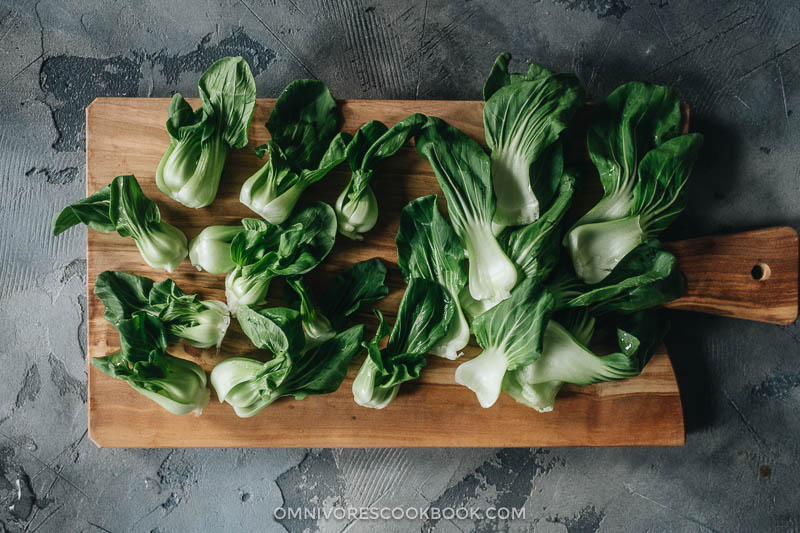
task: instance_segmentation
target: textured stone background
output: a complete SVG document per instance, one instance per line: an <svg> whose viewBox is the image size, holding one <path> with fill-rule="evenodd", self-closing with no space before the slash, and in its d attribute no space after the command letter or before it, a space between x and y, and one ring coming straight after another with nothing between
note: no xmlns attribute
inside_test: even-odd
<svg viewBox="0 0 800 533"><path fill-rule="evenodd" d="M800 225L800 8L797 2L701 2L666 0L414 1L160 1L117 2L45 0L0 2L0 435L0 532L71 531L371 531L375 523L272 520L273 507L303 505L525 506L528 520L508 522L429 520L380 524L387 531L520 531L586 533L610 531L800 531L799 445L800 405L799 328L771 326L676 312L668 344L681 377L688 426L687 445L679 449L425 450L98 450L86 437L85 235L78 228L54 240L49 233L51 213L84 195L84 107L97 96L168 96L177 90L194 97L199 73L217 57L240 53L252 64L261 97L274 96L293 78L314 76L326 81L338 98L477 98L485 75L498 51L578 74L591 96L602 97L624 80L641 79L670 84L693 106L693 128L706 134L706 145L694 179L688 210L671 231L674 238L782 224Z"/></svg>

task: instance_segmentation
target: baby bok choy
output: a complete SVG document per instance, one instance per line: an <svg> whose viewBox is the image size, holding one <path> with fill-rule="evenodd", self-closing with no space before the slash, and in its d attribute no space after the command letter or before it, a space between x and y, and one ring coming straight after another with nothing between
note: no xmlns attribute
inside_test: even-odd
<svg viewBox="0 0 800 533"><path fill-rule="evenodd" d="M236 266L231 257L230 250L233 239L245 229L243 225L237 226L210 226L203 229L189 244L189 258L193 266L200 271L204 270L213 274L225 274L233 270Z"/></svg>
<svg viewBox="0 0 800 533"><path fill-rule="evenodd" d="M315 302L309 289L304 282L301 276L287 278L287 283L299 299L296 306L299 310L305 336L305 348L309 349L318 345L332 337L343 327L349 318L365 304L380 300L388 294L389 290L385 284L386 268L379 259L373 258L350 266L341 274L335 278L324 293L318 307Z"/></svg>
<svg viewBox="0 0 800 533"><path fill-rule="evenodd" d="M199 415L209 400L210 392L207 386L207 378L204 370L196 363L169 355L166 351L167 345L167 334L160 320L156 317L140 311L133 314L131 318L120 320L115 324L120 334L121 350L102 358L94 357L90 360L94 367L113 378L125 381L135 390L173 414L182 415L193 412Z"/></svg>
<svg viewBox="0 0 800 533"><path fill-rule="evenodd" d="M325 203L317 202L306 207L281 226L255 219L242 220L245 230L234 238L231 244L231 258L236 266L226 277L225 284L228 308L235 314L241 305L256 306L265 304L270 281L275 277L300 275L312 270L325 258L333 247L336 231L336 219L332 208Z"/></svg>
<svg viewBox="0 0 800 533"><path fill-rule="evenodd" d="M355 402L360 406L380 409L385 407L394 400L402 383L418 378L426 362L425 354L447 334L454 316L455 307L454 302L448 291L439 283L419 278L412 278L407 287L400 304L396 321L389 337L387 345L383 350L379 349L379 343L390 331L380 311L375 310L380 322L373 340L364 343L368 353L352 385Z"/></svg>
<svg viewBox="0 0 800 533"><path fill-rule="evenodd" d="M377 221L378 215L377 200L371 187L371 181L383 161L393 155L423 127L428 118L421 114L414 114L402 120L389 129L380 121L371 121L361 127L347 146L346 158L352 173L350 181L337 199L335 207L340 233L355 240L362 240L364 234L373 228Z"/></svg>
<svg viewBox="0 0 800 533"><path fill-rule="evenodd" d="M245 181L240 193L240 202L272 224L282 224L291 214L295 205L305 189L325 176L345 159L345 150L351 137L343 132L337 135L338 123L336 103L324 83L316 80L296 80L287 86L277 100L266 125L272 139L255 150L260 157L268 153L269 159L260 169Z"/></svg>
<svg viewBox="0 0 800 533"><path fill-rule="evenodd" d="M363 336L363 325L355 326L328 339L318 346L309 348L305 343L301 314L293 309L283 308L264 309L256 311L248 307L241 307L237 313L237 318L244 332L257 347L272 352L272 357L265 362L243 357L232 357L221 362L212 370L210 379L220 401L230 403L239 417L251 417L281 397L292 396L298 401L310 395L331 393L338 389L346 374L349 362L358 353Z"/></svg>
<svg viewBox="0 0 800 533"><path fill-rule="evenodd" d="M446 289L455 306L455 316L447 333L437 344L430 349L430 353L452 360L458 358L469 341L470 335L469 325L461 308L459 295L466 285L467 275L464 263L465 259L464 251L458 238L451 226L438 210L436 195L429 195L410 202L402 211L400 217L400 225L396 240L398 252L398 265L407 282L416 277L437 282Z"/></svg>
<svg viewBox="0 0 800 533"><path fill-rule="evenodd" d="M517 284L517 272L515 267L500 247L492 230L492 220L495 210L495 201L492 191L489 158L478 143L459 130L432 116L416 138L416 150L430 162L447 202L449 218L469 257L468 284L471 297L477 301L486 300L490 306L509 297L511 289Z"/></svg>
<svg viewBox="0 0 800 533"><path fill-rule="evenodd" d="M582 93L577 77L567 74L557 74L532 64L526 74L508 74L509 53L503 53L496 60L484 90L487 100L483 110L484 128L487 145L491 151L491 175L497 203L493 221L498 226L512 226L525 225L537 220L548 199L557 186L561 171L552 172L551 168L561 166L561 154L560 135L572 124L575 114L582 104Z"/></svg>
<svg viewBox="0 0 800 533"><path fill-rule="evenodd" d="M546 327L541 356L531 364L508 373L502 388L518 401L541 412L552 411L556 394L563 383L582 385L625 379L639 375L661 341L666 330L664 323L659 321L657 309L638 312L627 317L617 327L617 342L619 351L602 356L597 355L587 348L591 335L591 318L587 326L580 326L572 332L555 320L551 320Z"/></svg>
<svg viewBox="0 0 800 533"><path fill-rule="evenodd" d="M256 85L249 66L242 57L228 57L216 61L201 77L198 84L202 107L195 112L181 94L175 94L170 104L166 126L170 137L170 143L156 171L156 182L159 190L187 207L200 208L210 205L215 199L228 151L245 147L248 142L248 132L256 100Z"/></svg>
<svg viewBox="0 0 800 533"><path fill-rule="evenodd" d="M481 406L485 408L491 407L498 399L503 381L507 372L529 365L541 355L544 332L554 305L553 296L535 279L526 279L512 291L511 297L477 317L472 325L478 344L484 349L478 356L460 365L455 371L455 381L471 389L476 395Z"/></svg>
<svg viewBox="0 0 800 533"><path fill-rule="evenodd" d="M105 318L116 328L121 321L131 319L134 314L142 312L159 320L164 327L168 344L174 344L179 339L183 339L190 344L201 348L220 347L230 322L230 315L225 304L215 300L202 300L196 295L187 295L170 279L155 283L149 278L128 273L115 271L104 271L96 278L94 292L105 307Z"/></svg>
<svg viewBox="0 0 800 533"><path fill-rule="evenodd" d="M684 209L686 201L686 185L703 140L700 134L678 135L680 122L680 103L674 92L663 86L641 83L627 83L616 89L597 111L590 124L587 141L590 157L597 168L605 192L603 198L572 226L565 239L577 276L586 283L595 284L605 279L625 256L642 243L659 235Z"/></svg>
<svg viewBox="0 0 800 533"><path fill-rule="evenodd" d="M90 196L65 208L53 218L53 234L57 235L77 224L82 223L102 233L117 232L120 236L133 238L143 259L150 267L171 272L187 255L187 239L179 229L161 220L158 205L144 195L134 175L127 175L115 177L111 184L103 187Z"/></svg>

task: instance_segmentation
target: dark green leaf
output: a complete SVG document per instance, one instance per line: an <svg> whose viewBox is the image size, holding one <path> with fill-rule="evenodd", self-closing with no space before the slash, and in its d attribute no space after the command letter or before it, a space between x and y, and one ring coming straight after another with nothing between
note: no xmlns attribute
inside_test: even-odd
<svg viewBox="0 0 800 533"><path fill-rule="evenodd" d="M561 172L561 149L558 142L562 132L570 126L577 111L582 106L582 93L578 80L572 75L552 74L507 85L497 90L487 102L483 110L484 127L487 145L491 151L492 178L497 204L494 220L498 225L507 226L528 224L536 220L547 205L547 201L557 187ZM534 191L547 193L540 198Z"/></svg>
<svg viewBox="0 0 800 533"><path fill-rule="evenodd" d="M202 122L203 118L203 111L200 109L195 112L181 94L176 93L171 100L168 112L168 119L166 123L167 130L171 138L175 141L181 140L192 134L198 134L204 126Z"/></svg>
<svg viewBox="0 0 800 533"><path fill-rule="evenodd" d="M425 354L446 334L455 311L455 304L453 299L439 283L421 279L413 278L409 283L404 294L399 307L396 321L391 333L385 350L388 355L392 355L404 353Z"/></svg>
<svg viewBox="0 0 800 533"><path fill-rule="evenodd" d="M105 374L117 379L125 379L126 377L131 375L132 371L121 350L103 357L92 357L90 360L93 366Z"/></svg>
<svg viewBox="0 0 800 533"><path fill-rule="evenodd" d="M297 353L301 351L305 343L305 339L302 328L302 320L299 312L289 308L269 308L256 311L247 306L240 306L236 312L236 317L243 331L256 347L268 350L277 356Z"/></svg>
<svg viewBox="0 0 800 533"><path fill-rule="evenodd" d="M115 231L115 227L109 215L109 207L112 189L108 186L104 186L90 196L66 207L55 216L52 223L53 235L58 235L73 226L82 223L99 232L108 233Z"/></svg>
<svg viewBox="0 0 800 533"><path fill-rule="evenodd" d="M643 224L649 236L658 236L682 212L686 204L687 182L703 142L703 137L698 134L690 134L673 138L647 153L641 161L639 168L639 178L633 190L632 214L642 214Z"/></svg>
<svg viewBox="0 0 800 533"><path fill-rule="evenodd" d="M149 303L149 295L154 283L148 278L123 272L113 271L105 271L99 274L95 282L94 293L102 302L105 308L105 319L115 326L120 320L130 318L135 312L145 310Z"/></svg>
<svg viewBox="0 0 800 533"><path fill-rule="evenodd" d="M488 101L496 91L508 85L525 81L531 81L541 77L545 77L553 74L549 70L534 64L530 64L528 72L524 74L515 74L509 73L508 66L512 56L507 52L503 52L497 57L483 88L483 95L484 101Z"/></svg>
<svg viewBox="0 0 800 533"><path fill-rule="evenodd" d="M294 395L296 399L301 399L308 395L327 394L337 390L346 376L349 363L360 352L364 331L364 325L358 325L336 335L311 352L295 358L294 367L292 372L287 379L282 392L286 395Z"/></svg>
<svg viewBox="0 0 800 533"><path fill-rule="evenodd" d="M441 283L455 299L467 282L464 250L457 236L451 226L438 210L436 195L429 195L410 202L401 212L399 229L396 239L398 254L398 265L407 283L412 278L421 278Z"/></svg>
<svg viewBox="0 0 800 533"><path fill-rule="evenodd" d="M680 122L680 104L677 95L670 89L660 85L632 82L619 86L594 113L589 128L587 142L590 156L599 173L606 196L632 186L638 174L639 162L645 154L677 135ZM584 222L599 222L610 218L586 219Z"/></svg>
<svg viewBox="0 0 800 533"><path fill-rule="evenodd" d="M493 349L503 354L507 361L508 371L530 364L541 355L544 330L554 306L554 297L537 279L528 278L521 282L511 293L511 297L477 317L472 325L478 344L485 350Z"/></svg>
<svg viewBox="0 0 800 533"><path fill-rule="evenodd" d="M287 158L296 168L316 168L335 135L338 128L337 106L325 84L317 80L296 80L287 86L277 100L266 125L273 139L283 150Z"/></svg>
<svg viewBox="0 0 800 533"><path fill-rule="evenodd" d="M385 297L390 291L385 284L386 268L378 258L372 258L352 265L334 279L320 300L319 305L324 315L330 320L332 327L336 330L341 329L347 321L349 317L356 313L364 304L375 302Z"/></svg>
<svg viewBox="0 0 800 533"><path fill-rule="evenodd" d="M575 178L566 172L561 179L558 194L548 210L537 220L529 225L516 228L506 228L497 239L507 255L528 278L535 278L541 281L546 279L558 263L560 251L561 231L561 222L571 206L575 190Z"/></svg>
<svg viewBox="0 0 800 533"><path fill-rule="evenodd" d="M247 145L249 128L256 100L256 85L248 64L242 57L226 57L215 62L201 77L198 83L203 113L209 123L214 125L216 132L230 149L242 148Z"/></svg>
<svg viewBox="0 0 800 533"><path fill-rule="evenodd" d="M450 218L458 234L474 220L489 225L494 212L494 202L490 178L490 165L489 158L478 143L467 135L438 118L431 117L418 135L416 147L418 152L430 162L447 201Z"/></svg>
<svg viewBox="0 0 800 533"><path fill-rule="evenodd" d="M354 171L361 169L364 160L372 145L388 131L388 127L380 121L371 121L359 127L346 149L346 159L351 170Z"/></svg>
<svg viewBox="0 0 800 533"><path fill-rule="evenodd" d="M152 351L158 354L164 353L168 345L167 334L162 322L156 317L141 311L133 314L131 318L119 320L116 325L120 335L121 350L126 360L133 364L140 362L146 362L150 360Z"/></svg>
<svg viewBox="0 0 800 533"><path fill-rule="evenodd" d="M653 240L638 246L621 261L608 277L599 284L587 285L569 275L563 273L560 281L562 289L556 289L560 307L577 307L588 306L594 314L602 314L610 312L629 313L660 305L681 296L685 289L685 279L677 267L676 258L662 247L658 241ZM563 287L569 287L569 292L564 291Z"/></svg>
<svg viewBox="0 0 800 533"><path fill-rule="evenodd" d="M149 226L160 221L160 214L156 203L145 196L136 179L133 175L117 176L112 182L109 209L109 216L119 235L126 237L140 238L149 228Z"/></svg>

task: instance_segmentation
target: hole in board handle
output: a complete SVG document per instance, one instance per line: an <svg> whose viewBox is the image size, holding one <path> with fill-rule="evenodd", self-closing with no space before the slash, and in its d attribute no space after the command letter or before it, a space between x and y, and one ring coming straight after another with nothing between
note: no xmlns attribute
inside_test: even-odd
<svg viewBox="0 0 800 533"><path fill-rule="evenodd" d="M771 270L768 264L762 263L758 263L752 267L751 271L751 275L754 280L759 281L765 281L770 278L771 274Z"/></svg>

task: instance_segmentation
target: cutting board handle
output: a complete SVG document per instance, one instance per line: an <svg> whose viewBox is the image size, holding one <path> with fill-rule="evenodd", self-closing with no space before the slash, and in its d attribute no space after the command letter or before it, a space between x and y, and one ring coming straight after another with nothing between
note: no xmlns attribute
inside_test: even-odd
<svg viewBox="0 0 800 533"><path fill-rule="evenodd" d="M798 316L798 234L792 227L773 227L729 235L702 237L665 244L677 257L679 266L687 280L687 289L683 297L665 305L669 308L692 311L785 325L792 324Z"/></svg>

